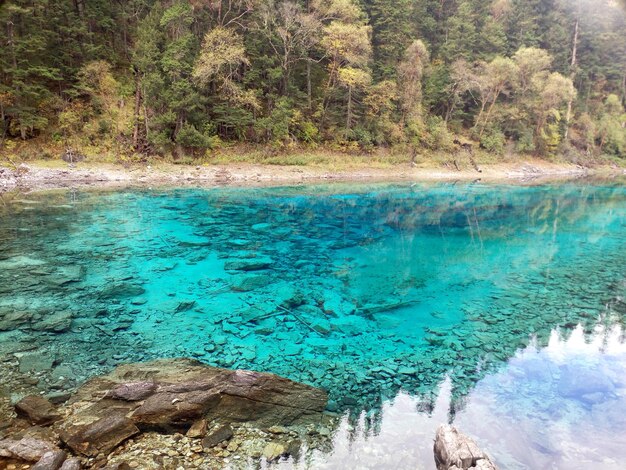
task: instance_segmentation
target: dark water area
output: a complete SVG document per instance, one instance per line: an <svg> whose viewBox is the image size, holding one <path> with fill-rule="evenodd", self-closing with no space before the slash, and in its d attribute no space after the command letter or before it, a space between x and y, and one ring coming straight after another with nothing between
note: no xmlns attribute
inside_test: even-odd
<svg viewBox="0 0 626 470"><path fill-rule="evenodd" d="M271 372L329 390L329 411L345 414L341 427L335 432L333 453L311 452L300 464L320 468L434 468L431 443L438 423L453 422L487 449L503 468L622 468L626 453L626 187L620 183L578 182L531 186L469 184L341 185L270 188L163 189L104 192L70 191L4 196L0 210L0 358L17 361L20 374L37 378L37 387L46 392L69 389L120 364L164 357L191 357L211 365Z"/></svg>

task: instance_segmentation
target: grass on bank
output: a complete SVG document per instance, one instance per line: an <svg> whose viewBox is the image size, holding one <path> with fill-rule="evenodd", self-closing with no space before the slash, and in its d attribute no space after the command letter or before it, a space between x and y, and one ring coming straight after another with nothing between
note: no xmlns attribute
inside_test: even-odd
<svg viewBox="0 0 626 470"><path fill-rule="evenodd" d="M238 144L226 145L202 155L175 155L148 156L129 153L127 149L104 143L96 146L77 146L85 156L84 163L96 167L100 165L119 165L130 167L149 164L154 167L167 167L171 165L194 166L217 165L263 165L311 167L328 171L345 171L363 169L382 169L405 168L439 169L454 171L473 170L470 154L462 150L450 152L422 149L412 158L410 150L401 148L378 148L368 152L357 149L343 151L328 147L307 148L299 147L279 149L269 146L258 146ZM27 141L6 141L0 147L0 166L15 166L21 163L37 162L38 166L52 168L62 167L68 165L61 158L68 144L60 144L40 137ZM614 157L598 156L589 159L569 158L565 154L540 161L552 164L577 164L588 167L607 166L626 168L626 160ZM519 155L509 152L499 155L488 152L474 146L473 159L478 166L502 164L514 164L537 159L526 155Z"/></svg>

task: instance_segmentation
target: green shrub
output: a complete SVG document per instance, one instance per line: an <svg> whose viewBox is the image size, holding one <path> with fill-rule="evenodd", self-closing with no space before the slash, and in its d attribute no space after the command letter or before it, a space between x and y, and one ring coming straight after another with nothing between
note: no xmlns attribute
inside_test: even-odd
<svg viewBox="0 0 626 470"><path fill-rule="evenodd" d="M480 139L480 146L484 149L491 153L498 154L502 154L504 150L506 142L506 138L503 132L499 129L496 128L492 128L485 131Z"/></svg>
<svg viewBox="0 0 626 470"><path fill-rule="evenodd" d="M518 153L533 153L536 149L534 138L532 130L529 129L524 132L520 134L519 139L515 147Z"/></svg>
<svg viewBox="0 0 626 470"><path fill-rule="evenodd" d="M449 150L452 146L452 137L443 118L436 116L432 116L427 119L426 123L425 134L423 138L424 143L431 149L442 150Z"/></svg>
<svg viewBox="0 0 626 470"><path fill-rule="evenodd" d="M204 149L211 148L212 141L210 136L207 136L199 131L192 124L184 124L176 136L176 142L183 147L193 149Z"/></svg>

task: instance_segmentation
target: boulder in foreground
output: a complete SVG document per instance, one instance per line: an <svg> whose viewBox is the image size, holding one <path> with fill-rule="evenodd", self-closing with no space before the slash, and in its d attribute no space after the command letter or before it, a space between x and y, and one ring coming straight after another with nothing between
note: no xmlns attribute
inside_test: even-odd
<svg viewBox="0 0 626 470"><path fill-rule="evenodd" d="M435 462L438 470L498 470L498 468L492 461L488 455L482 451L472 439L459 432L455 427L448 425L443 425L438 428L434 446Z"/></svg>
<svg viewBox="0 0 626 470"><path fill-rule="evenodd" d="M107 375L93 379L84 385L68 405L76 410L59 425L61 438L75 452L88 456L109 452L128 438L142 431L154 430L168 433L188 429L196 422L203 419L228 423L246 422L260 428L319 419L327 404L327 395L325 391L271 374L248 371L219 369L186 359L175 359L123 365Z"/></svg>

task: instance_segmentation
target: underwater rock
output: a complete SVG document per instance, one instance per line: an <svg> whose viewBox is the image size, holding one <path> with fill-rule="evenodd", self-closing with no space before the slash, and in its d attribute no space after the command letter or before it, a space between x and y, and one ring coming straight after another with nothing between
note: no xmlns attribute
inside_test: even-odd
<svg viewBox="0 0 626 470"><path fill-rule="evenodd" d="M474 441L461 433L454 427L450 425L441 425L437 431L434 446L435 462L438 470L467 470L471 469L482 470L497 470L496 466L491 460L488 455L481 451Z"/></svg>
<svg viewBox="0 0 626 470"><path fill-rule="evenodd" d="M282 282L273 286L272 295L275 303L281 307L290 309L302 305L305 301L304 297L300 291L290 282Z"/></svg>
<svg viewBox="0 0 626 470"><path fill-rule="evenodd" d="M20 311L5 311L3 308L0 312L0 331L10 331L21 327L31 321L32 315L30 312Z"/></svg>
<svg viewBox="0 0 626 470"><path fill-rule="evenodd" d="M112 413L109 409L107 415L101 419L89 424L70 425L60 431L61 438L74 452L87 456L94 457L101 453L106 454L112 450L127 439L139 433L139 430L131 420L127 418L123 412Z"/></svg>
<svg viewBox="0 0 626 470"><path fill-rule="evenodd" d="M40 267L41 266L46 265L46 261L41 260L22 255L14 256L5 260L0 261L0 270L20 270L26 268Z"/></svg>
<svg viewBox="0 0 626 470"><path fill-rule="evenodd" d="M119 331L126 330L131 327L134 322L133 316L127 315L118 315L115 321L108 324L107 326L110 330L114 332Z"/></svg>
<svg viewBox="0 0 626 470"><path fill-rule="evenodd" d="M57 268L55 273L48 278L48 282L55 285L59 286L63 286L75 282L79 282L83 280L85 275L86 270L83 266L73 265L71 266L65 266Z"/></svg>
<svg viewBox="0 0 626 470"><path fill-rule="evenodd" d="M327 411L334 412L338 411L339 407L336 401L333 400L329 400L327 406Z"/></svg>
<svg viewBox="0 0 626 470"><path fill-rule="evenodd" d="M231 289L236 292L247 292L255 290L261 288L265 287L272 282L272 278L267 275L259 274L261 275L242 275L233 277L231 281Z"/></svg>
<svg viewBox="0 0 626 470"><path fill-rule="evenodd" d="M312 262L309 260L299 260L295 262L293 266L297 269L302 269L312 265Z"/></svg>
<svg viewBox="0 0 626 470"><path fill-rule="evenodd" d="M15 405L15 410L18 415L26 418L30 422L35 425L49 425L61 418L55 407L46 399L37 395L31 395L25 397Z"/></svg>
<svg viewBox="0 0 626 470"><path fill-rule="evenodd" d="M59 470L59 469L67 458L67 454L61 450L56 451L52 451L46 452L36 464L32 466L30 470Z"/></svg>
<svg viewBox="0 0 626 470"><path fill-rule="evenodd" d="M174 310L174 313L179 313L188 311L192 309L196 305L196 301L194 300L185 300L187 301L182 301L178 303L178 304Z"/></svg>
<svg viewBox="0 0 626 470"><path fill-rule="evenodd" d="M227 240L227 244L237 247L243 247L247 246L251 244L251 241L246 239L238 238L240 239L231 239Z"/></svg>
<svg viewBox="0 0 626 470"><path fill-rule="evenodd" d="M235 326L225 321L223 322L222 323L222 330L226 333L237 335L239 333L239 329Z"/></svg>
<svg viewBox="0 0 626 470"><path fill-rule="evenodd" d="M138 284L128 283L115 283L109 285L102 290L100 294L100 298L105 299L119 299L142 296L145 292L145 290L142 286Z"/></svg>
<svg viewBox="0 0 626 470"><path fill-rule="evenodd" d="M341 317L353 314L356 310L356 305L346 300L333 291L324 291L323 309L325 313L330 314Z"/></svg>
<svg viewBox="0 0 626 470"><path fill-rule="evenodd" d="M299 345L289 343L284 347L283 352L285 356L297 356L301 354L303 349L303 347Z"/></svg>
<svg viewBox="0 0 626 470"><path fill-rule="evenodd" d="M332 324L334 328L345 335L354 336L365 333L367 332L370 326L365 318L355 315L349 316L340 316L339 318L333 319Z"/></svg>
<svg viewBox="0 0 626 470"><path fill-rule="evenodd" d="M266 269L270 267L274 262L271 258L267 257L257 257L255 258L251 258L239 259L233 260L226 262L224 268L228 271L232 270L237 271L254 271Z"/></svg>
<svg viewBox="0 0 626 470"><path fill-rule="evenodd" d="M25 353L19 357L19 371L23 373L47 371L51 370L55 360L54 354L47 352L33 352L31 353Z"/></svg>
<svg viewBox="0 0 626 470"><path fill-rule="evenodd" d="M324 320L319 320L311 324L311 328L317 332L323 335L326 335L330 333L331 329L331 325L328 321Z"/></svg>
<svg viewBox="0 0 626 470"><path fill-rule="evenodd" d="M64 312L58 312L47 316L42 320L36 323L32 327L32 329L38 331L47 331L54 332L58 333L66 331L71 327L72 321L73 316L71 312L66 311Z"/></svg>
<svg viewBox="0 0 626 470"><path fill-rule="evenodd" d="M252 230L258 232L267 231L273 226L269 223L258 223L251 226L251 228Z"/></svg>
<svg viewBox="0 0 626 470"><path fill-rule="evenodd" d="M248 361L252 361L256 359L256 353L254 349L247 349L242 352L241 356L244 360Z"/></svg>

